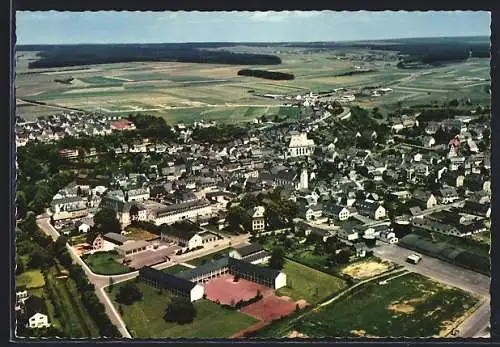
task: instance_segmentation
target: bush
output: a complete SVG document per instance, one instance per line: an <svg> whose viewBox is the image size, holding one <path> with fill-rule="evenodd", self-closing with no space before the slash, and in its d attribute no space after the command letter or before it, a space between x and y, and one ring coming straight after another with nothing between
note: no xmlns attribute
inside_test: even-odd
<svg viewBox="0 0 500 347"><path fill-rule="evenodd" d="M189 301L185 299L176 297L167 307L164 316L165 322L174 322L182 325L187 324L192 322L196 316L196 310L193 304Z"/></svg>
<svg viewBox="0 0 500 347"><path fill-rule="evenodd" d="M116 296L116 301L123 304L128 305L130 305L137 301L141 300L142 298L142 294L135 284L127 284L122 287L120 287L120 289L117 295Z"/></svg>

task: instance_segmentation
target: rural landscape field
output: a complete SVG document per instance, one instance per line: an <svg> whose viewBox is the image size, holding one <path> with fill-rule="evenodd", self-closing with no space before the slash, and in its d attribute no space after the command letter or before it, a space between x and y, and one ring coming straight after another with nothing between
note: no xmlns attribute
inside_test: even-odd
<svg viewBox="0 0 500 347"><path fill-rule="evenodd" d="M485 88L489 83L490 68L488 59L472 58L463 62L413 71L398 68L397 52L360 48L342 48L319 52L310 52L300 48L286 47L262 48L258 47L258 51L280 56L282 63L271 67L272 71L291 73L296 77L292 80L274 81L236 75L238 71L247 67L269 69L269 66L166 62L138 62L92 65L73 68L51 68L27 69L27 63L37 59L37 52L23 51L17 53L17 70L16 80L18 105L17 112L28 119L37 115L50 114L59 108L120 114L143 112L163 117L170 123L182 122L189 123L200 120L230 123L247 122L264 115L297 115L297 108L291 108L291 103L263 97L264 94L293 95L300 93L330 91L339 88L392 88L393 92L382 96L361 98L358 103L363 107L378 107L382 110L392 110L399 102L408 105L425 103L430 100L443 101L455 98L473 98L479 101L489 100L489 94ZM234 53L256 53L256 46L220 47ZM368 72L348 74L360 67ZM31 101L47 103L47 107L31 103ZM67 83L57 82L72 79Z"/></svg>

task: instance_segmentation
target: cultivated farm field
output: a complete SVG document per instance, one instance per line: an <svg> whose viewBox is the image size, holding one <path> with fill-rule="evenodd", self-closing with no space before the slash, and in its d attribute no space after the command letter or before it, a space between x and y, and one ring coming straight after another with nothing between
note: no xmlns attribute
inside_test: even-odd
<svg viewBox="0 0 500 347"><path fill-rule="evenodd" d="M18 99L40 101L51 105L82 109L90 112L97 111L122 114L144 112L163 117L170 123L182 121L188 123L201 119L233 122L248 122L262 115L270 115L285 102L263 97L256 94L282 94L293 95L299 93L330 91L335 88L366 87L389 87L394 91L382 96L358 98L355 103L367 107L380 107L403 102L408 105L425 103L431 100L445 101L457 98L469 98L478 102L488 101L490 96L485 89L489 85L490 71L488 59L473 58L465 62L421 69L400 69L396 67L397 59L367 61L359 59L361 55L370 53L366 50L352 48L353 54L348 59L340 58L341 51L310 52L305 55L299 50L277 53L283 61L280 65L260 66L184 63L178 62L137 62L83 66L76 68L27 69L27 62L36 58L33 52L23 52L18 56L16 84ZM275 81L236 75L239 69L262 69L295 74L295 80ZM20 114L27 118L32 118L38 115L46 115L46 110L25 107ZM341 75L361 67L371 69L371 72L348 75ZM231 50L255 53L253 47L238 47ZM69 84L54 81L74 78Z"/></svg>

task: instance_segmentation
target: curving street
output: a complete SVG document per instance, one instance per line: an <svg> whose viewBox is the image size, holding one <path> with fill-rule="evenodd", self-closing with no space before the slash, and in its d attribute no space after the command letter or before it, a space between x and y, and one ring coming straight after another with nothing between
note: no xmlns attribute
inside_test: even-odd
<svg viewBox="0 0 500 347"><path fill-rule="evenodd" d="M116 325L123 337L128 338L132 338L119 314L112 303L104 289L110 284L110 278L113 278L113 283L118 283L130 280L138 276L138 271L128 273L119 275L103 275L95 274L86 264L69 244L65 244L68 250L75 263L81 265L88 279L95 287L96 294L101 302L105 306L106 312L111 321ZM181 255L173 255L170 261L154 265L153 268L160 270L174 265L180 263L187 262L193 259L210 254L228 247L247 242L250 235L245 233L244 235L233 236L220 241L218 247L200 250ZM54 241L60 236L59 232L50 224L50 218L43 216L37 216L37 222L38 226L43 232L52 237Z"/></svg>

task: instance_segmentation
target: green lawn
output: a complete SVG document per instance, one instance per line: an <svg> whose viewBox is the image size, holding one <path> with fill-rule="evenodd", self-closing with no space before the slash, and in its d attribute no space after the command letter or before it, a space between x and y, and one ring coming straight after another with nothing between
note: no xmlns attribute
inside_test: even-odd
<svg viewBox="0 0 500 347"><path fill-rule="evenodd" d="M446 327L445 322L456 320L477 303L478 299L458 289L444 286L415 273L411 273L391 280L383 287L376 281L361 287L339 301L330 304L316 312L311 311L298 320L282 322L261 331L258 336L265 337L277 337L286 336L291 331L296 330L310 337L346 337L359 336L398 337L423 337L438 336Z"/></svg>
<svg viewBox="0 0 500 347"><path fill-rule="evenodd" d="M171 266L164 269L162 271L169 274L177 274L184 271L188 270L191 268L178 264Z"/></svg>
<svg viewBox="0 0 500 347"><path fill-rule="evenodd" d="M187 262L189 264L194 266L198 266L210 261L215 260L216 255L227 255L235 248L229 247L219 251L200 257Z"/></svg>
<svg viewBox="0 0 500 347"><path fill-rule="evenodd" d="M290 252L289 256L294 260L308 266L321 271L328 272L329 267L328 265L326 256L318 255L313 253L313 251L309 250L301 251L303 250L299 250L294 252Z"/></svg>
<svg viewBox="0 0 500 347"><path fill-rule="evenodd" d="M44 286L45 285L45 281L42 274L40 270L36 269L37 270L29 270L24 272L16 277L16 287L22 286L26 286L27 289L34 288L39 288Z"/></svg>
<svg viewBox="0 0 500 347"><path fill-rule="evenodd" d="M283 270L287 276L287 287L279 289L277 293L282 296L289 296L296 300L303 299L312 304L316 304L340 291L341 290L346 287L345 281L337 277L332 276L322 272L298 263L287 259Z"/></svg>
<svg viewBox="0 0 500 347"><path fill-rule="evenodd" d="M194 303L197 313L195 320L191 324L181 325L170 323L166 323L163 319L164 312L172 297L164 291L160 295L157 289L140 282L136 283L143 295L143 299L129 306L116 304L117 308L121 307L123 311L122 317L126 324L131 334L135 338L227 338L240 330L245 328L256 322L254 318L235 311L227 310L216 304L207 300L200 300ZM117 292L123 283L114 286L110 299L114 300Z"/></svg>
<svg viewBox="0 0 500 347"><path fill-rule="evenodd" d="M113 275L126 273L131 270L126 266L121 264L116 261L118 256L116 254L109 252L98 252L96 253L87 255L83 258L86 263L92 271L98 274L109 275Z"/></svg>

